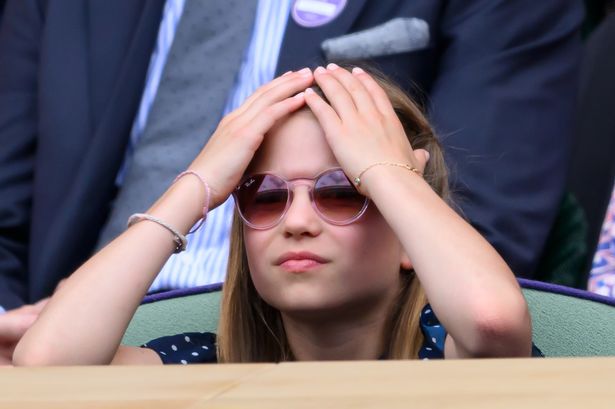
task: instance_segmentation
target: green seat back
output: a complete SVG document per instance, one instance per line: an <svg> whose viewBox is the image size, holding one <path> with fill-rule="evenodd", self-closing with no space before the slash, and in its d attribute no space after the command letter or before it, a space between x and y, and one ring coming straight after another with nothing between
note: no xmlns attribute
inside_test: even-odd
<svg viewBox="0 0 615 409"><path fill-rule="evenodd" d="M211 292L199 293L161 299L157 301L146 303L140 306L131 321L122 341L123 344L137 346L164 335L171 335L186 332L216 332L217 330L220 306L221 290Z"/></svg>
<svg viewBox="0 0 615 409"><path fill-rule="evenodd" d="M520 280L532 317L534 342L547 357L570 356L615 356L615 303L601 302L601 297L591 296L583 298L585 292L526 280ZM144 304L139 307L124 336L123 343L127 345L140 345L148 341L162 336L186 332L216 332L218 321L221 291L217 291L184 295L179 297L168 297L157 301ZM568 294L571 290L577 293Z"/></svg>
<svg viewBox="0 0 615 409"><path fill-rule="evenodd" d="M533 328L533 341L547 357L596 356L615 356L615 306L604 303L582 298L532 289L524 288L523 291L531 313Z"/></svg>

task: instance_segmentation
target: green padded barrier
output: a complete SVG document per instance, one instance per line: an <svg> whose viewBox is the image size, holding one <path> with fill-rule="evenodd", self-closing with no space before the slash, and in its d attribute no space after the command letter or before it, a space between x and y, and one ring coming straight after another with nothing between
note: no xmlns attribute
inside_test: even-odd
<svg viewBox="0 0 615 409"><path fill-rule="evenodd" d="M156 338L166 335L171 335L186 332L217 332L221 291L215 291L207 293L186 296L153 302L148 304L141 305L131 321L121 344L137 346Z"/></svg>
<svg viewBox="0 0 615 409"><path fill-rule="evenodd" d="M529 306L533 323L533 341L543 352L546 356L555 357L584 356L615 356L615 307L584 299L530 289L522 289Z"/></svg>
<svg viewBox="0 0 615 409"><path fill-rule="evenodd" d="M530 289L523 289L533 319L533 340L546 356L601 356L608 355L615 356L615 307L587 300ZM131 322L123 340L125 345L140 345L157 337L185 332L202 331L216 332L217 327L221 291L212 292L159 301L140 306Z"/></svg>

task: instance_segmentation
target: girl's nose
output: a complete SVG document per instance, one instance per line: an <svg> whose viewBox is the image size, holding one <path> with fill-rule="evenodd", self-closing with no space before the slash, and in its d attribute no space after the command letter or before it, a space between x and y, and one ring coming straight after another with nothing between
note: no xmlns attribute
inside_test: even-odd
<svg viewBox="0 0 615 409"><path fill-rule="evenodd" d="M284 230L285 236L317 236L321 232L323 220L319 217L311 203L309 188L305 186L297 186L294 190L292 200L289 208L282 222Z"/></svg>

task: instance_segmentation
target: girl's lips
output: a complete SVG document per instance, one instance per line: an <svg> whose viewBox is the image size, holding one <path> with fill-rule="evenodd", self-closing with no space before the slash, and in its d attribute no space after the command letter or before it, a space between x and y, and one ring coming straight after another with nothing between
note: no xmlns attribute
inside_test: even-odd
<svg viewBox="0 0 615 409"><path fill-rule="evenodd" d="M317 268L323 265L324 263L311 259L291 259L285 261L280 264L280 267L286 271L291 272L297 273L309 271Z"/></svg>
<svg viewBox="0 0 615 409"><path fill-rule="evenodd" d="M286 252L275 261L275 265L279 266L286 271L291 272L303 272L315 269L330 261L311 252Z"/></svg>
<svg viewBox="0 0 615 409"><path fill-rule="evenodd" d="M312 260L322 264L328 262L329 260L310 252L303 251L301 252L289 252L285 253L276 259L275 265L280 265L287 261L292 260Z"/></svg>

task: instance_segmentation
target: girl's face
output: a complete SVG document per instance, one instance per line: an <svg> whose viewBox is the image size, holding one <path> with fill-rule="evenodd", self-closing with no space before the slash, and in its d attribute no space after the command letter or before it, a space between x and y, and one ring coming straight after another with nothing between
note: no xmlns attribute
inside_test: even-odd
<svg viewBox="0 0 615 409"><path fill-rule="evenodd" d="M325 318L333 311L338 318L345 313L355 314L378 307L387 308L400 287L399 275L400 263L409 264L399 241L372 202L363 216L352 224L341 226L329 224L316 213L311 204L308 188L312 181L301 182L294 186L294 198L285 216L279 224L267 230L256 230L245 226L244 237L251 276L257 291L266 302L283 313L308 318ZM248 174L270 172L287 179L312 178L323 171L339 166L327 143L322 128L310 111L302 110L280 121L266 136L248 170ZM300 259L281 262L290 255Z"/></svg>

